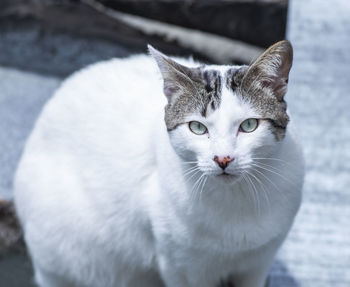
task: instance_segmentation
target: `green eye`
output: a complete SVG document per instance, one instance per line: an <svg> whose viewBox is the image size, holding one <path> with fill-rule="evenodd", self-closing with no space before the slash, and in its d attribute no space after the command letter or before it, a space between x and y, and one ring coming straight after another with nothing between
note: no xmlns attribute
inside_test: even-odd
<svg viewBox="0 0 350 287"><path fill-rule="evenodd" d="M251 119L247 119L241 123L240 127L240 131L247 133L249 133L255 131L258 126L258 120L253 118L249 118Z"/></svg>
<svg viewBox="0 0 350 287"><path fill-rule="evenodd" d="M189 122L189 128L194 134L198 135L202 135L206 133L207 133L207 129L206 126L201 123L196 121L191 121L193 122Z"/></svg>

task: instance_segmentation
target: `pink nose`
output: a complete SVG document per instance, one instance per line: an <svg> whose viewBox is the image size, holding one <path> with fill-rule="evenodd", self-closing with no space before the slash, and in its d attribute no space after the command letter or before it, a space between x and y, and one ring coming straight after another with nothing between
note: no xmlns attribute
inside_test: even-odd
<svg viewBox="0 0 350 287"><path fill-rule="evenodd" d="M222 157L216 156L215 155L213 160L224 170L227 167L230 162L234 161L234 158L232 158L229 156Z"/></svg>

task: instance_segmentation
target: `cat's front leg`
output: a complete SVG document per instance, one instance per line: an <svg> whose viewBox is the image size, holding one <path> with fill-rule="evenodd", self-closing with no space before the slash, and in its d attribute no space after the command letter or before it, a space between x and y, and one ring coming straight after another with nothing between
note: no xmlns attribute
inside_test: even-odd
<svg viewBox="0 0 350 287"><path fill-rule="evenodd" d="M65 279L59 276L49 272L43 270L34 266L35 270L35 281L38 286L43 287L61 287L74 286L71 281L70 283Z"/></svg>
<svg viewBox="0 0 350 287"><path fill-rule="evenodd" d="M256 268L245 273L239 275L235 277L234 282L234 287L267 287L268 285L268 276L270 267L268 263L267 265L261 266L260 268Z"/></svg>
<svg viewBox="0 0 350 287"><path fill-rule="evenodd" d="M234 281L234 287L267 287L268 285L267 280L271 266L274 260L276 252L283 241L286 235L285 233L273 239L267 244L266 244L260 248L252 250L243 254L239 261L242 267L244 266L240 273L236 273L233 277Z"/></svg>

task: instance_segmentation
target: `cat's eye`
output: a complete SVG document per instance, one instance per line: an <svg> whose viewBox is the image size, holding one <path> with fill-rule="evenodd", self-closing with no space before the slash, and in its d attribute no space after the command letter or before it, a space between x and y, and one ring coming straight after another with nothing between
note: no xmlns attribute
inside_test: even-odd
<svg viewBox="0 0 350 287"><path fill-rule="evenodd" d="M247 133L249 133L255 131L258 126L259 121L257 120L259 119L249 118L242 122L240 126L240 131Z"/></svg>
<svg viewBox="0 0 350 287"><path fill-rule="evenodd" d="M198 135L202 135L206 133L207 133L207 129L206 126L201 123L197 121L193 121L189 122L189 128L194 134Z"/></svg>

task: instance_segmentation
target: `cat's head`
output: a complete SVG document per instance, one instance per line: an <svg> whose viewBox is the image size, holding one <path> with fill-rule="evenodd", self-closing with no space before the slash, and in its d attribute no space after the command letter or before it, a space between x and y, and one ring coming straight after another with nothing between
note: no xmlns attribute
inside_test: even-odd
<svg viewBox="0 0 350 287"><path fill-rule="evenodd" d="M284 138L289 118L286 111L286 103L284 99L287 88L289 71L292 65L293 52L291 44L287 41L282 41L268 48L251 66L211 66L199 65L190 67L166 56L153 48L149 47L150 52L158 64L164 83L164 93L168 101L165 110L165 122L173 148L184 162L195 162L203 173L219 178L228 178L233 181L254 164L255 159L270 157L278 145Z"/></svg>

